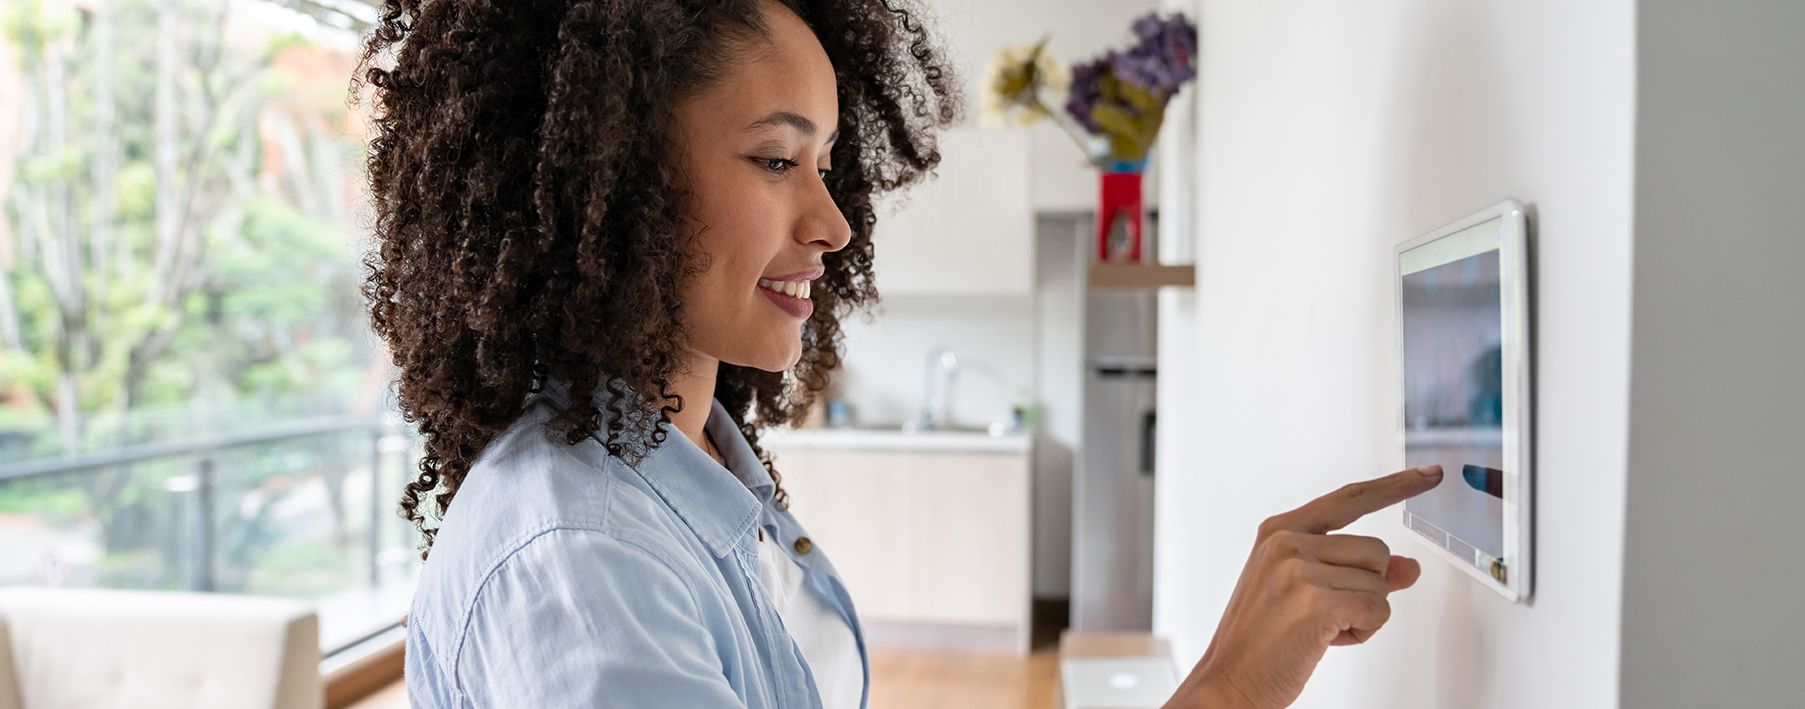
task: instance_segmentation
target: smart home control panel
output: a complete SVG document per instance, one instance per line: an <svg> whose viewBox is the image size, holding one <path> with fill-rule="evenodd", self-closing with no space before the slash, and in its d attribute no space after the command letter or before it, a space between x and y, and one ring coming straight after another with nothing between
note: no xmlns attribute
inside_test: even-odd
<svg viewBox="0 0 1805 709"><path fill-rule="evenodd" d="M1410 532L1465 572L1512 601L1526 602L1530 595L1532 538L1530 327L1527 217L1520 203L1509 200L1397 246L1395 260L1402 390L1401 439L1406 467L1440 464L1445 473L1441 485L1405 503L1403 522Z"/></svg>

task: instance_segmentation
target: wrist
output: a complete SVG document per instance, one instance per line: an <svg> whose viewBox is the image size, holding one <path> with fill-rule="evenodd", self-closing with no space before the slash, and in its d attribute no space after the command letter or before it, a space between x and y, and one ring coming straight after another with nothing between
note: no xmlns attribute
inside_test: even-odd
<svg viewBox="0 0 1805 709"><path fill-rule="evenodd" d="M1258 705L1231 684L1219 678L1192 677L1180 687L1178 691L1166 704L1162 709L1261 709Z"/></svg>

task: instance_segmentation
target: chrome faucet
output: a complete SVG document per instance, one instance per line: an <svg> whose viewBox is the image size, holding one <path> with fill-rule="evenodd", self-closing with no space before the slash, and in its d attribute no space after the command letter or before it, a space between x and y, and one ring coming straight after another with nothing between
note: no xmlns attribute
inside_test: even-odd
<svg viewBox="0 0 1805 709"><path fill-rule="evenodd" d="M929 352L927 359L924 402L915 424L915 430L937 430L951 427L951 409L953 390L959 367L958 358L950 347L938 346Z"/></svg>

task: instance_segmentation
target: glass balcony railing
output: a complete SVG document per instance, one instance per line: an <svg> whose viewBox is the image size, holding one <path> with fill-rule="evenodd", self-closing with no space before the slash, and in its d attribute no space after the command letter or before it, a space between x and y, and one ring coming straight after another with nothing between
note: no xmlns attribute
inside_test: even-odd
<svg viewBox="0 0 1805 709"><path fill-rule="evenodd" d="M168 589L278 596L310 601L319 608L322 650L329 655L395 626L404 617L417 566L418 532L395 512L402 487L419 456L418 439L391 417L330 416L302 419L209 437L133 445L108 451L0 465L0 585Z"/></svg>

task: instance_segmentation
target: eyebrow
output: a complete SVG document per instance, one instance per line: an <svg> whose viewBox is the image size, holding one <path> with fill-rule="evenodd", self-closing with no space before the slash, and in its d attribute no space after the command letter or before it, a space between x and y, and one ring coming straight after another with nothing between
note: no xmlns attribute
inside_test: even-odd
<svg viewBox="0 0 1805 709"><path fill-rule="evenodd" d="M772 113L748 125L745 130L751 132L779 127L787 127L795 129L805 136L812 137L820 131L816 123L804 116L793 112L780 110ZM837 139L840 132L836 130L829 138L827 142L832 142Z"/></svg>

